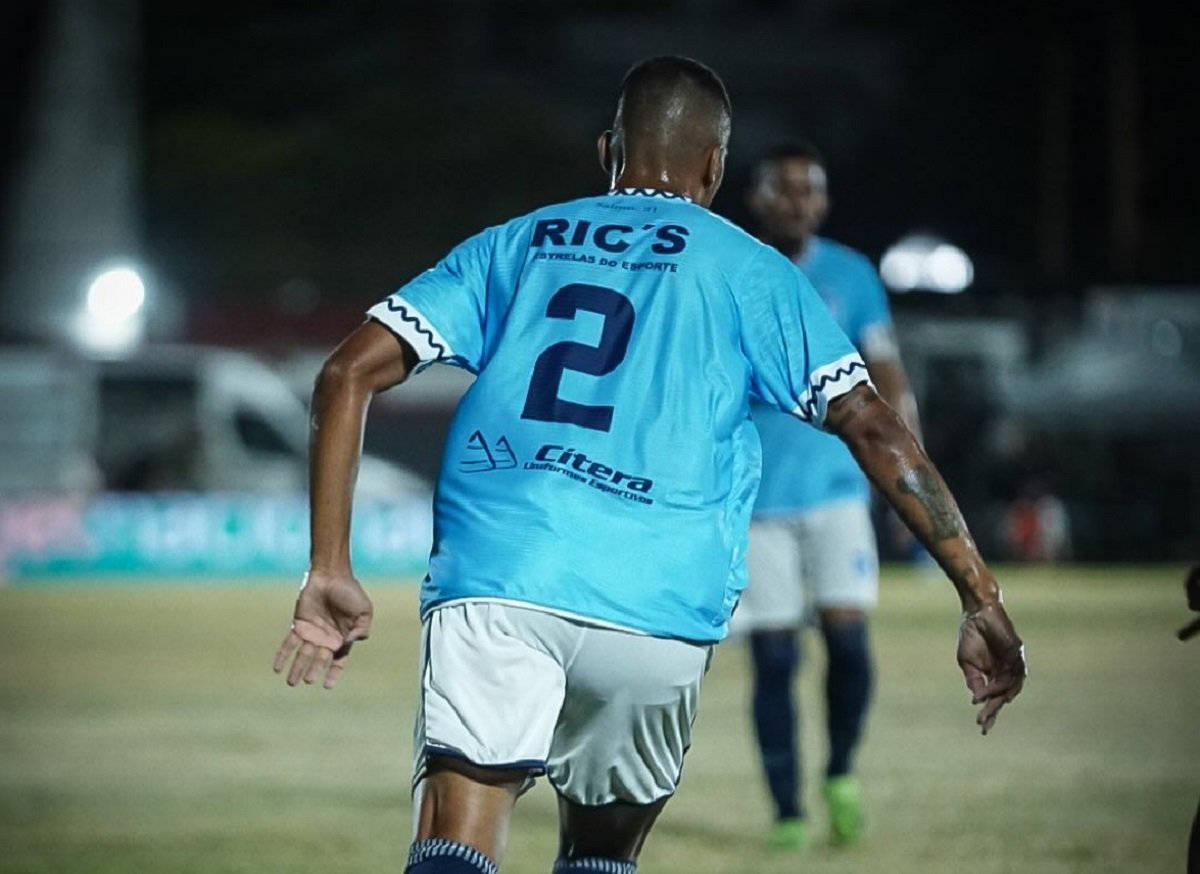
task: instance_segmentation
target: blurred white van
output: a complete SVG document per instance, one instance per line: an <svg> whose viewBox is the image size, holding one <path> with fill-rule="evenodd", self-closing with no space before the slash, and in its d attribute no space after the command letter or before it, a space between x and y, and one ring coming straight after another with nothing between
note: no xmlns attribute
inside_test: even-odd
<svg viewBox="0 0 1200 874"><path fill-rule="evenodd" d="M24 348L0 348L0 491L30 492L96 490L136 491L299 492L307 487L307 407L272 369L249 353L198 347L159 347L117 361L82 358L67 351ZM358 497L400 499L431 494L427 481L392 462L365 454L359 470Z"/></svg>

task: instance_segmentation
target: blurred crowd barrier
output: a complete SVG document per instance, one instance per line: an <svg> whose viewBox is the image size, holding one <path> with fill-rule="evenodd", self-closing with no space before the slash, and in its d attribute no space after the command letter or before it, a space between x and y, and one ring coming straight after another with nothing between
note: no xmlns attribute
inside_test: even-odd
<svg viewBox="0 0 1200 874"><path fill-rule="evenodd" d="M155 580L171 575L224 578L255 574L300 576L308 564L308 503L303 495L159 493L102 493L88 496L47 495L0 499L0 575L13 585L110 573L125 583L140 576ZM427 498L396 500L360 500L355 503L352 550L358 574L409 579L425 571L432 540L431 508Z"/></svg>

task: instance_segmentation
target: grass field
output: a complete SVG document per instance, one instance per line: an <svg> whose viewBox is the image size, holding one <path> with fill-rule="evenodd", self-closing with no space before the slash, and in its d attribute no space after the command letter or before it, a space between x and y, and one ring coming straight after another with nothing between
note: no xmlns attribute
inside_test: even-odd
<svg viewBox="0 0 1200 874"><path fill-rule="evenodd" d="M359 648L339 689L286 689L267 667L290 612L289 586L178 585L157 587L77 586L0 590L0 872L206 872L401 872L409 836L410 739L417 644L414 590L378 586L375 638ZM879 686L859 769L872 815L868 842L841 852L819 843L801 857L773 855L762 848L769 811L755 762L746 711L746 650L735 642L721 647L708 678L684 780L643 853L641 871L657 874L720 872L1022 872L1183 872L1186 832L1200 792L1200 641L1181 645L1172 634L1187 619L1180 569L1010 570L1003 573L1011 610L1027 641L1032 674L1024 696L1003 713L993 736L980 738L953 658L956 612L949 584L889 571L875 625ZM542 784L520 804L504 871L545 874L555 853L554 795ZM808 761L819 764L819 647L814 639L803 683ZM810 786L815 831L824 831L823 810Z"/></svg>

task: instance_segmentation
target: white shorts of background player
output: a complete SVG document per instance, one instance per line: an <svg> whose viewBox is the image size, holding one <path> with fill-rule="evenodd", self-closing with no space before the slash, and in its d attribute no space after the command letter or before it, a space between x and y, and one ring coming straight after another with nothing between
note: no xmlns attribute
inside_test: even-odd
<svg viewBox="0 0 1200 874"><path fill-rule="evenodd" d="M798 627L806 621L813 610L840 607L870 611L878 602L878 553L867 502L846 500L791 514L756 517L751 524L747 559L749 583L731 620L731 633L741 633Z"/></svg>

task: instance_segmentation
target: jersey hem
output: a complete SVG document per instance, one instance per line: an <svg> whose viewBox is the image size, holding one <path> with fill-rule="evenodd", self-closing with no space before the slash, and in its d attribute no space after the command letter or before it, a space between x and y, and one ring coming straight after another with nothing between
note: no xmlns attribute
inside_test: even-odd
<svg viewBox="0 0 1200 874"><path fill-rule="evenodd" d="M829 509L842 505L853 505L864 504L869 506L871 501L869 493L861 497L851 496L841 496L811 503L795 504L786 507L763 510L755 509L751 520L766 519L775 519L806 514L810 512Z"/></svg>
<svg viewBox="0 0 1200 874"><path fill-rule="evenodd" d="M656 632L573 612L569 610L514 598L507 598L492 596L461 596L440 601L421 607L420 616L422 623L430 615L441 608L455 605L473 603L493 603L550 614L582 625L634 635L681 642L696 646L712 646L718 644L728 634L728 621L724 628L725 634L706 637L690 637L685 635Z"/></svg>
<svg viewBox="0 0 1200 874"><path fill-rule="evenodd" d="M465 596L438 602L422 609L421 614L422 621L434 612L442 608L461 604L476 603L492 603L551 614L580 624L642 636L657 636L636 628L583 615L562 609L517 599L486 596Z"/></svg>

